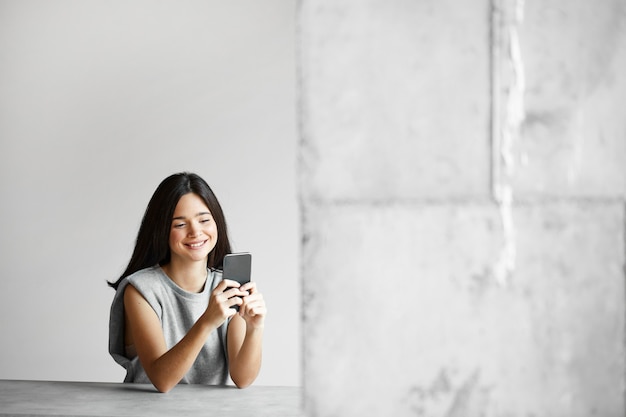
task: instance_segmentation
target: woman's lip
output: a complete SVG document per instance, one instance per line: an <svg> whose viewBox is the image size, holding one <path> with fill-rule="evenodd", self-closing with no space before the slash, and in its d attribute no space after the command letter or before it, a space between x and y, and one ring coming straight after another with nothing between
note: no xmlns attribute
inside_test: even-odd
<svg viewBox="0 0 626 417"><path fill-rule="evenodd" d="M203 241L188 243L184 244L188 247L195 249L202 247L207 241L208 240L203 240Z"/></svg>

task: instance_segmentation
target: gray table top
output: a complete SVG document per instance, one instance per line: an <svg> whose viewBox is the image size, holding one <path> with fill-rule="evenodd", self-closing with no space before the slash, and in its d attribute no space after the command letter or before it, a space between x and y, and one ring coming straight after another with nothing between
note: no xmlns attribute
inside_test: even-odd
<svg viewBox="0 0 626 417"><path fill-rule="evenodd" d="M243 389L232 387L217 387L198 385L179 385L166 394L158 393L152 385L115 383L0 380L0 415L62 416L227 416L231 417L250 416L302 416L301 388L297 387L282 387L254 386Z"/></svg>

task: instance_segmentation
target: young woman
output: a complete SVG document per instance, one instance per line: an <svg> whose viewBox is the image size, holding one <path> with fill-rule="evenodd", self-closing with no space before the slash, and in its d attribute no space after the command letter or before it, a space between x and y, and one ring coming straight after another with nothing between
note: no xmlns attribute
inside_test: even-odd
<svg viewBox="0 0 626 417"><path fill-rule="evenodd" d="M221 270L224 256L231 251L225 219L219 202L207 183L196 174L180 173L166 178L155 191L144 214L133 253L127 268L117 281L109 284L116 290L110 313L109 353L127 372L125 382L152 383L160 392L167 392L179 383L225 385L229 375L236 386L242 388L251 384L257 376L261 365L261 351L266 305L254 282L241 285L235 281L223 280Z"/></svg>

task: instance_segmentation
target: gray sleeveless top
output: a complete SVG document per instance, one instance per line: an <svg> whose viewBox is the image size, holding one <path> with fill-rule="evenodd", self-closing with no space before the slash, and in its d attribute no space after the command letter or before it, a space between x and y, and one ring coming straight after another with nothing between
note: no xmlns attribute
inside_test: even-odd
<svg viewBox="0 0 626 417"><path fill-rule="evenodd" d="M168 350L180 341L206 309L211 292L222 279L221 271L209 270L204 290L200 293L190 293L177 286L158 265L134 273L121 281L113 300L110 313L109 334L109 352L117 363L124 367L127 372L124 382L151 383L137 356L127 349L124 342L125 334L124 305L123 299L126 286L130 283L141 293L156 313L161 323ZM228 377L228 369L226 347L226 334L228 322L226 322L210 335L191 368L179 383L198 384L225 385Z"/></svg>

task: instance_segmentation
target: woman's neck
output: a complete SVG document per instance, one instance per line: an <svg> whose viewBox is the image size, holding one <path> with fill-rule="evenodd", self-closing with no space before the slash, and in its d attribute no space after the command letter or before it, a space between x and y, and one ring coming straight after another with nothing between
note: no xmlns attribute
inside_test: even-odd
<svg viewBox="0 0 626 417"><path fill-rule="evenodd" d="M207 270L206 261L200 262L191 262L181 263L174 260L162 267L167 276L181 288L189 292L198 293L204 289L207 277Z"/></svg>

